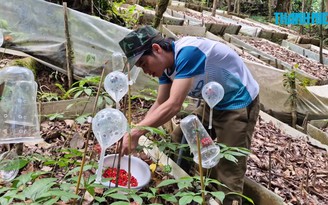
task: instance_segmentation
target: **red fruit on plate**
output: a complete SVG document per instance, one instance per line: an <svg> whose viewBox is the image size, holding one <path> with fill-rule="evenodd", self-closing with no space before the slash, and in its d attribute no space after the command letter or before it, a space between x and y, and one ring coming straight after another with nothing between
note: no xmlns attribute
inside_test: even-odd
<svg viewBox="0 0 328 205"><path fill-rule="evenodd" d="M108 167L104 172L102 176L105 178L111 178L111 182L114 183L116 183L117 168L112 168ZM128 174L125 169L120 169L119 174L118 185L123 186L127 186L128 182ZM138 186L138 183L135 177L133 176L131 176L130 179L130 185L131 187L135 187Z"/></svg>

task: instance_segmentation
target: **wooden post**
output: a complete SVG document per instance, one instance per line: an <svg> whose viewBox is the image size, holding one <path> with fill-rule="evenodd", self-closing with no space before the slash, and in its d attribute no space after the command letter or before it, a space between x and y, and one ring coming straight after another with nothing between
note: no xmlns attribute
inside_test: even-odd
<svg viewBox="0 0 328 205"><path fill-rule="evenodd" d="M272 17L272 0L268 0L268 10L269 8L268 19L269 23L271 23Z"/></svg>
<svg viewBox="0 0 328 205"><path fill-rule="evenodd" d="M72 67L73 51L71 47L70 36L69 31L67 9L67 2L63 2L64 16L65 35L66 39L65 48L66 46L66 66L68 81L68 87L72 87L71 86L73 83L73 72Z"/></svg>
<svg viewBox="0 0 328 205"><path fill-rule="evenodd" d="M158 27L165 11L166 11L167 7L169 3L169 0L160 0L158 4L156 9L154 22L153 27L156 28Z"/></svg>
<svg viewBox="0 0 328 205"><path fill-rule="evenodd" d="M216 9L218 1L219 0L213 0L213 5L212 12L212 16L215 17L216 13Z"/></svg>
<svg viewBox="0 0 328 205"><path fill-rule="evenodd" d="M228 4L227 13L229 16L230 12L231 4L231 0L228 0Z"/></svg>

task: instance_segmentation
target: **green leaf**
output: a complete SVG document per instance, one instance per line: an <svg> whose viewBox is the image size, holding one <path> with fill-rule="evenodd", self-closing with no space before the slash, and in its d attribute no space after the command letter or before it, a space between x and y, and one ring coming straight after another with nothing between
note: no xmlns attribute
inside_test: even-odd
<svg viewBox="0 0 328 205"><path fill-rule="evenodd" d="M101 197L95 196L97 197L94 197L96 201L102 203L102 202L106 202L107 201L105 197Z"/></svg>
<svg viewBox="0 0 328 205"><path fill-rule="evenodd" d="M7 205L11 204L12 200L13 202L14 197L17 193L18 190L16 189L12 190L11 190L7 192L3 195L0 198L0 204L3 205Z"/></svg>
<svg viewBox="0 0 328 205"><path fill-rule="evenodd" d="M179 205L186 205L191 203L193 199L193 196L184 196L180 198L179 201Z"/></svg>
<svg viewBox="0 0 328 205"><path fill-rule="evenodd" d="M111 105L115 104L114 103L114 102L110 97L104 96L104 98L106 102L106 104Z"/></svg>
<svg viewBox="0 0 328 205"><path fill-rule="evenodd" d="M84 92L89 96L91 95L93 90L89 88L85 89L84 88Z"/></svg>
<svg viewBox="0 0 328 205"><path fill-rule="evenodd" d="M193 201L197 202L198 204L202 204L203 200L204 199L200 196L194 196L193 199Z"/></svg>
<svg viewBox="0 0 328 205"><path fill-rule="evenodd" d="M180 177L178 184L177 184L180 190L184 188L193 187L192 182L195 180L191 177L182 177L181 179Z"/></svg>
<svg viewBox="0 0 328 205"><path fill-rule="evenodd" d="M232 162L236 163L239 161L236 159L237 158L232 155L226 154L228 155L224 154L224 158Z"/></svg>
<svg viewBox="0 0 328 205"><path fill-rule="evenodd" d="M171 194L162 194L158 196L160 196L160 197L167 201L172 202L177 202L177 200L175 196Z"/></svg>
<svg viewBox="0 0 328 205"><path fill-rule="evenodd" d="M20 200L25 201L25 195L24 197L23 193L19 192L21 193L16 193L14 196L15 199L19 199Z"/></svg>
<svg viewBox="0 0 328 205"><path fill-rule="evenodd" d="M81 90L77 92L76 93L73 98L76 99L77 98L82 94L83 90Z"/></svg>
<svg viewBox="0 0 328 205"><path fill-rule="evenodd" d="M177 180L173 179L169 179L165 180L160 183L156 186L157 188L161 187L166 186L177 183Z"/></svg>
<svg viewBox="0 0 328 205"><path fill-rule="evenodd" d="M50 190L44 193L40 194L39 198L56 196L60 196L60 199L64 201L65 202L66 202L71 199L75 199L79 198L79 196L75 194L68 191L56 190Z"/></svg>
<svg viewBox="0 0 328 205"><path fill-rule="evenodd" d="M216 191L218 192L209 192L210 194L219 200L220 200L220 201L222 204L225 197L225 196L224 192L220 191Z"/></svg>
<svg viewBox="0 0 328 205"><path fill-rule="evenodd" d="M149 131L151 134L157 134L161 136L165 136L166 134L165 130L164 129L160 129L146 126L140 126L142 127L137 127L137 128Z"/></svg>
<svg viewBox="0 0 328 205"><path fill-rule="evenodd" d="M113 193L114 194L109 194L108 196L114 199L116 199L128 201L128 197L127 196L123 194Z"/></svg>
<svg viewBox="0 0 328 205"><path fill-rule="evenodd" d="M139 193L139 196L143 198L147 198L148 200L155 197L155 195L151 193L147 192L143 192Z"/></svg>
<svg viewBox="0 0 328 205"><path fill-rule="evenodd" d="M253 200L251 198L247 197L244 195L240 193L236 192L230 192L225 195L237 195L242 197L246 199L247 200L249 200L247 201L251 203L254 204Z"/></svg>
<svg viewBox="0 0 328 205"><path fill-rule="evenodd" d="M70 191L72 187L73 189L74 187L74 185L69 183L64 183L64 182L60 184L60 189L64 191Z"/></svg>
<svg viewBox="0 0 328 205"><path fill-rule="evenodd" d="M34 201L39 198L39 196L45 192L47 192L50 188L51 187L55 184L56 178L44 178L36 181L30 186L24 189L23 192L23 193L25 197L33 200Z"/></svg>
<svg viewBox="0 0 328 205"><path fill-rule="evenodd" d="M234 156L238 156L236 157L241 156L245 156L245 154L240 152L234 151L228 150L230 151L227 151L223 154L228 154Z"/></svg>
<svg viewBox="0 0 328 205"><path fill-rule="evenodd" d="M45 202L43 202L43 205L52 205L56 203L59 199L59 198L57 195L56 197L49 200Z"/></svg>
<svg viewBox="0 0 328 205"><path fill-rule="evenodd" d="M105 99L101 96L99 96L98 99L97 103L97 107L99 107L103 104L104 100Z"/></svg>
<svg viewBox="0 0 328 205"><path fill-rule="evenodd" d="M139 195L135 194L131 194L133 195L129 195L132 197L133 201L137 202L139 204L143 204L143 200L142 199Z"/></svg>
<svg viewBox="0 0 328 205"><path fill-rule="evenodd" d="M120 201L116 202L110 204L112 205L130 205L130 202L125 202Z"/></svg>
<svg viewBox="0 0 328 205"><path fill-rule="evenodd" d="M0 187L0 195L5 192L11 189L11 188L6 187L2 187L1 189Z"/></svg>
<svg viewBox="0 0 328 205"><path fill-rule="evenodd" d="M28 182L32 180L32 173L26 173L28 174L24 174L19 176L14 179L13 183L15 187L21 187L19 186L24 185Z"/></svg>

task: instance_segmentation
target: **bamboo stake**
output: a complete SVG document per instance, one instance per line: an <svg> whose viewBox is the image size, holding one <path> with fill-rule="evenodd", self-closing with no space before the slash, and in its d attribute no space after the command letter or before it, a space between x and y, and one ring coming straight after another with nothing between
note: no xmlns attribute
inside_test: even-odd
<svg viewBox="0 0 328 205"><path fill-rule="evenodd" d="M66 66L68 81L68 87L71 87L73 83L73 72L72 67L73 51L71 45L69 29L68 23L67 4L66 2L63 2L64 16L65 35L66 39L65 48L66 46Z"/></svg>
<svg viewBox="0 0 328 205"><path fill-rule="evenodd" d="M128 124L130 128L131 126L131 99L130 101L131 92L130 77L131 79L130 72L130 66L131 65L127 64L128 74L128 83L129 81L128 88ZM128 188L130 189L131 170L131 132L129 132L129 152L128 169Z"/></svg>
<svg viewBox="0 0 328 205"><path fill-rule="evenodd" d="M268 187L269 191L271 188L272 174L271 167L272 169L272 164L271 151L269 151L269 182Z"/></svg>
<svg viewBox="0 0 328 205"><path fill-rule="evenodd" d="M81 180L82 175L85 162L89 139L91 134L92 123L90 123L88 130L87 137L86 141L83 155L81 163L81 167L79 172L78 179L76 187L75 194L78 194L79 187ZM103 68L100 81L98 86L98 90L96 96L92 113L92 116L94 116L96 111L98 100L99 95L100 93L102 82L103 82L104 72L105 68L104 70ZM76 203L76 199L74 199L73 204L74 205Z"/></svg>
<svg viewBox="0 0 328 205"><path fill-rule="evenodd" d="M205 192L203 177L203 173L202 162L200 146L200 141L199 137L197 123L195 119L194 123L196 131L196 137L197 143L198 155L199 171L200 176L201 188L202 193L201 193L203 201L202 204L205 204L205 195L204 190Z"/></svg>

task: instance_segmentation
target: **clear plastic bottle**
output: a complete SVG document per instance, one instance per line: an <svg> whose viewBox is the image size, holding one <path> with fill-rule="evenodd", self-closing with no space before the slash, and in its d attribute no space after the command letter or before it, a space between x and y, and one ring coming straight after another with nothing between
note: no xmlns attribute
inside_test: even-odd
<svg viewBox="0 0 328 205"><path fill-rule="evenodd" d="M0 31L0 47L1 47L4 41L3 34L1 30Z"/></svg>
<svg viewBox="0 0 328 205"><path fill-rule="evenodd" d="M0 87L2 87L0 95L0 144L13 143L41 141L39 122L36 100L37 92L37 86L32 71L23 67L13 66L11 67L6 67L0 71Z"/></svg>
<svg viewBox="0 0 328 205"><path fill-rule="evenodd" d="M214 143L212 139L209 135L204 127L197 117L198 116L192 115L190 115L181 120L180 125L185 138L188 143L190 147L190 149L194 156L193 160L197 163L199 163L197 143L197 136L199 137L200 141L200 150L202 161L202 165L200 165L204 168L211 168L215 166L219 162L220 158L220 147Z"/></svg>

